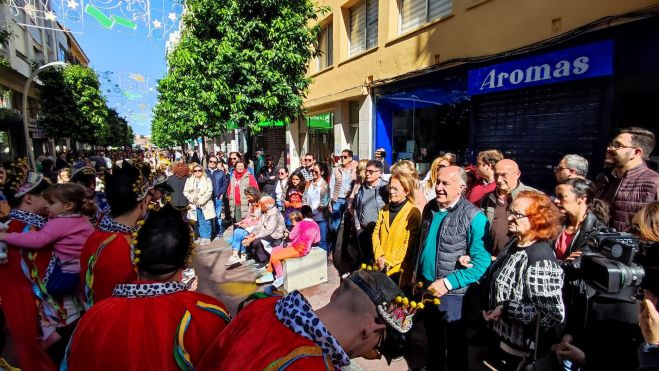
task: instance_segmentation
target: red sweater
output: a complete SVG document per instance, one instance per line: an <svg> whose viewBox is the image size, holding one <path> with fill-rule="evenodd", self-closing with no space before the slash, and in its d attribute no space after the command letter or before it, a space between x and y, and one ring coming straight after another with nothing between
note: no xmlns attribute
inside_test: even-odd
<svg viewBox="0 0 659 371"><path fill-rule="evenodd" d="M80 272L86 308L90 307L96 303L111 296L116 284L132 282L137 279L136 269L132 260L130 243L132 239L131 234L122 232L106 232L95 230L87 240L83 248L80 259Z"/></svg>
<svg viewBox="0 0 659 371"><path fill-rule="evenodd" d="M488 193L494 191L496 187L496 183L494 181L488 184L479 184L472 187L467 197L468 200L478 207L480 207L480 203L482 198Z"/></svg>
<svg viewBox="0 0 659 371"><path fill-rule="evenodd" d="M240 312L213 343L197 367L198 371L213 370L258 370L271 369L276 370L285 365L287 371L328 370L336 370L329 358L325 358L321 349L314 342L296 334L281 323L275 315L275 305L277 298L257 299Z"/></svg>

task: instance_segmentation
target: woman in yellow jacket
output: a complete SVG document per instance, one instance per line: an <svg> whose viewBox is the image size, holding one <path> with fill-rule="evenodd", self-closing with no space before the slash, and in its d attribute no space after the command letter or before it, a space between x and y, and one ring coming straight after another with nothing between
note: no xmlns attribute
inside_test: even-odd
<svg viewBox="0 0 659 371"><path fill-rule="evenodd" d="M376 264L379 269L384 271L396 281L400 277L401 266L406 256L408 248L415 248L421 221L421 213L415 205L414 193L417 182L413 177L405 174L393 174L388 185L390 194L389 203L380 211L373 234L372 240Z"/></svg>

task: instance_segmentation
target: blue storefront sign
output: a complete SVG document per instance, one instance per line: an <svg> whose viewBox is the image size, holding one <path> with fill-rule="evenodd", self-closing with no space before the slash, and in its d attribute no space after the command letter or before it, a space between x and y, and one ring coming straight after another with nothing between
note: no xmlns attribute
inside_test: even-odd
<svg viewBox="0 0 659 371"><path fill-rule="evenodd" d="M613 40L608 40L530 57L472 70L468 74L468 94L476 95L560 82L611 75L613 71Z"/></svg>

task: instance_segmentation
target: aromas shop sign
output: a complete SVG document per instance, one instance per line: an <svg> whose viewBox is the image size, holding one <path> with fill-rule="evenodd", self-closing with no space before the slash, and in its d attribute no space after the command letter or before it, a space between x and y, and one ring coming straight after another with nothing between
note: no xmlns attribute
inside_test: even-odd
<svg viewBox="0 0 659 371"><path fill-rule="evenodd" d="M469 95L475 95L567 81L612 75L613 69L613 41L609 40L530 57L472 70L468 73L468 91Z"/></svg>

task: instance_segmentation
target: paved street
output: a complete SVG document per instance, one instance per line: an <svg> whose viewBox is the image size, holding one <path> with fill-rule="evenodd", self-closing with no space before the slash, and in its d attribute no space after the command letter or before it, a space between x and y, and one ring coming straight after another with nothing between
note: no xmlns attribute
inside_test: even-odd
<svg viewBox="0 0 659 371"><path fill-rule="evenodd" d="M194 264L199 280L198 291L215 297L224 302L234 316L240 302L252 292L264 289L253 283L258 276L251 266L241 266L231 269L227 269L224 264L231 254L230 246L224 241L216 241L210 246L204 246L194 259ZM339 283L339 276L334 267L329 266L329 282L301 291L315 309L321 307L328 302L331 294ZM370 361L359 358L353 361L352 370L406 370L407 366L404 361L395 362L389 367L384 359ZM226 232L225 237L229 236L231 232Z"/></svg>

